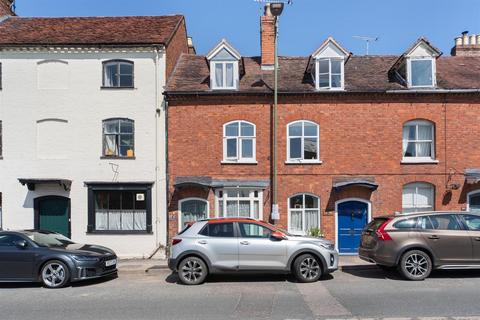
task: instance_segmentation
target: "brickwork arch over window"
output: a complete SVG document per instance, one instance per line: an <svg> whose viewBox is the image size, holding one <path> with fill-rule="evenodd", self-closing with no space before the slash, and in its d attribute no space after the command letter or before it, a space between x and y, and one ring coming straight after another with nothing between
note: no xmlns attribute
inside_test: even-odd
<svg viewBox="0 0 480 320"><path fill-rule="evenodd" d="M108 88L134 88L134 63L130 61L126 60L111 60L103 62L103 87Z"/></svg>
<svg viewBox="0 0 480 320"><path fill-rule="evenodd" d="M316 196L311 194L303 193L291 196L288 200L288 231L294 234L308 235L311 230L315 228L320 228L320 199Z"/></svg>
<svg viewBox="0 0 480 320"><path fill-rule="evenodd" d="M432 184L424 182L416 182L404 185L402 195L402 212L406 213L424 211L434 211L435 192L435 188Z"/></svg>
<svg viewBox="0 0 480 320"><path fill-rule="evenodd" d="M226 123L223 127L223 158L224 162L232 162L236 163L247 162L256 162L256 126L252 123L239 120Z"/></svg>
<svg viewBox="0 0 480 320"><path fill-rule="evenodd" d="M430 162L435 160L435 124L426 120L413 120L405 123L403 127L402 143L403 155L403 161L410 162Z"/></svg>
<svg viewBox="0 0 480 320"><path fill-rule="evenodd" d="M134 149L134 121L130 119L120 118L115 118L113 119L107 119L103 121L103 157L130 158L134 157L135 152Z"/></svg>
<svg viewBox="0 0 480 320"><path fill-rule="evenodd" d="M297 121L288 124L287 129L288 142L287 145L287 162L319 162L319 125L310 121L303 120Z"/></svg>

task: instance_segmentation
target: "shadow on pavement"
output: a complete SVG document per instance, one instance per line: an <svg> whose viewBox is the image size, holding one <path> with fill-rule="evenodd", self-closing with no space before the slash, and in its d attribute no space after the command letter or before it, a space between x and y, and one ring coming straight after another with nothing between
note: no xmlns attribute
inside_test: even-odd
<svg viewBox="0 0 480 320"><path fill-rule="evenodd" d="M90 286L94 285L108 282L118 278L118 274L106 277L88 280L78 281L80 282L74 282L64 288L73 287L79 287ZM42 284L39 282L11 282L7 283L0 283L0 289L10 289L31 288L41 288ZM58 290L60 289L55 289Z"/></svg>
<svg viewBox="0 0 480 320"><path fill-rule="evenodd" d="M299 283L294 276L290 274L277 274L255 273L227 273L223 274L219 274L209 275L204 283L237 283L260 282L282 282ZM166 277L165 281L169 283L174 283L178 284L183 285L179 280L177 273L171 273ZM332 275L329 274L322 277L320 281L328 281L334 279Z"/></svg>
<svg viewBox="0 0 480 320"><path fill-rule="evenodd" d="M355 269L348 270L344 270L343 272L354 276L362 278L377 279L384 279L404 281L410 281L403 278L394 268L388 270L384 270L379 268L375 269L353 270ZM453 278L480 278L480 270L433 270L429 278L433 279L438 278L438 279Z"/></svg>

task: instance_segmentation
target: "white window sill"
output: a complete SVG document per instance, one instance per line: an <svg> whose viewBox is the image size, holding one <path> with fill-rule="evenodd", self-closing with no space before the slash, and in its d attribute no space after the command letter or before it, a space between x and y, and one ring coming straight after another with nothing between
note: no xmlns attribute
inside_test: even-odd
<svg viewBox="0 0 480 320"><path fill-rule="evenodd" d="M342 87L340 88L326 87L317 87L316 90L319 91L344 91L346 90Z"/></svg>
<svg viewBox="0 0 480 320"><path fill-rule="evenodd" d="M300 165L309 164L318 165L323 163L323 161L321 160L310 161L302 160L289 160L285 161L285 164L292 165Z"/></svg>
<svg viewBox="0 0 480 320"><path fill-rule="evenodd" d="M242 160L236 161L232 161L224 160L220 162L222 163L221 164L241 165L246 165L244 164L250 165L254 165L258 164L258 162L254 160L250 161Z"/></svg>
<svg viewBox="0 0 480 320"><path fill-rule="evenodd" d="M439 162L439 160L430 159L414 158L402 158L401 163L402 164L438 164Z"/></svg>

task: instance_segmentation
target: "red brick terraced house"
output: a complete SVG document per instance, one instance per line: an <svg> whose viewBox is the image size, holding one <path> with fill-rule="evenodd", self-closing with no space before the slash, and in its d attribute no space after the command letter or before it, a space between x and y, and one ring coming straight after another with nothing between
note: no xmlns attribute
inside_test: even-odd
<svg viewBox="0 0 480 320"><path fill-rule="evenodd" d="M420 38L401 55L355 56L329 37L310 57L279 57L279 99L277 121L277 163L279 219L272 220L273 71L275 18L264 15L261 19L261 57L244 57L224 39L205 56L186 54L182 55L167 85L168 167L169 237L174 236L189 221L213 217L243 216L269 221L294 234L306 235L320 228L326 238L333 240L341 254L356 254L361 230L373 216L429 210L480 210L480 95L480 38L469 34L458 38L451 56L445 56L425 38Z"/></svg>

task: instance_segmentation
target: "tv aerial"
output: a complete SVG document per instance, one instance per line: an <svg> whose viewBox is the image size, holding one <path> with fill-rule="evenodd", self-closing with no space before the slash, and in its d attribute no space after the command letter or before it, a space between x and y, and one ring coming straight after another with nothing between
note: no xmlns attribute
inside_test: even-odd
<svg viewBox="0 0 480 320"><path fill-rule="evenodd" d="M379 37L360 36L353 36L353 38L360 40L365 41L366 45L366 55L369 55L369 50L370 44L371 42L375 42L379 40Z"/></svg>

